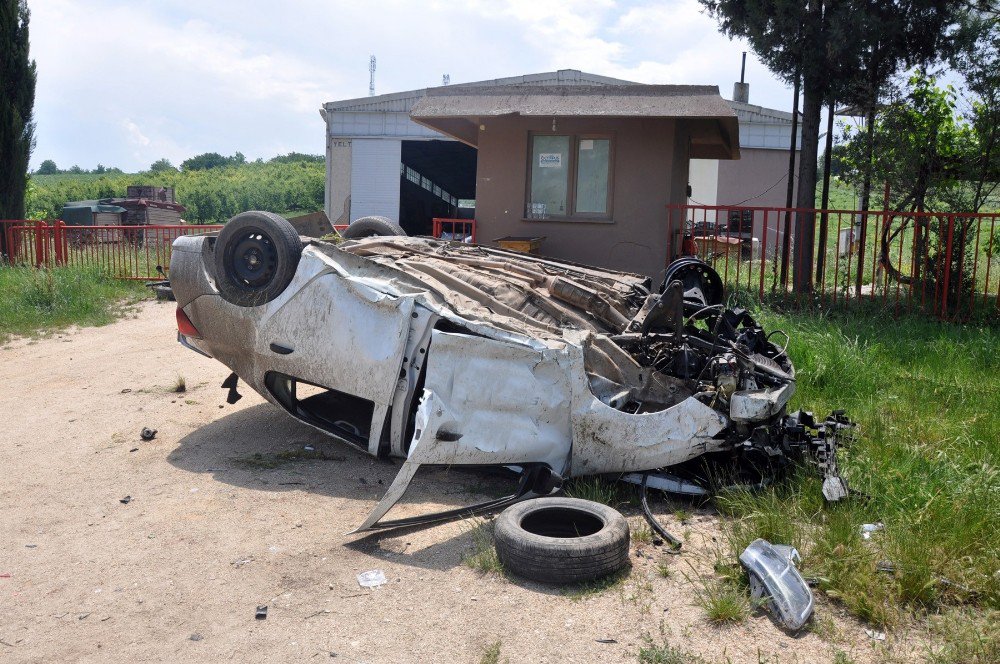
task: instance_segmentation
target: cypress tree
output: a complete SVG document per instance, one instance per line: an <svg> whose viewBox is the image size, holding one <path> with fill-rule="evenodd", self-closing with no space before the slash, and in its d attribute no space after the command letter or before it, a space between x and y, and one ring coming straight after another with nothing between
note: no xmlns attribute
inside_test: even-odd
<svg viewBox="0 0 1000 664"><path fill-rule="evenodd" d="M25 0L0 0L0 219L22 219L25 214L25 197L29 159L35 144L34 135L33 108L36 84L36 64L29 57L29 11ZM5 234L0 233L0 242Z"/></svg>

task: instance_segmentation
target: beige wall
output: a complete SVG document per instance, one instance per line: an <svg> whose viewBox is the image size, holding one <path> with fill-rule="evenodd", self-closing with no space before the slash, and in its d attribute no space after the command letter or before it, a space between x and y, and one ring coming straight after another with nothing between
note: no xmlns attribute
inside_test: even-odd
<svg viewBox="0 0 1000 664"><path fill-rule="evenodd" d="M350 215L351 176L352 162L352 140L348 138L327 136L327 153L326 157L327 177L325 200L325 211L332 224L349 224L351 220Z"/></svg>
<svg viewBox="0 0 1000 664"><path fill-rule="evenodd" d="M717 206L741 204L750 207L786 207L787 179L783 177L787 173L789 152L782 150L742 148L740 160L719 162ZM774 249L781 240L784 216L773 213L766 216L767 231L766 241L763 231L765 216L761 211L754 214L754 237L759 238L767 255L773 255ZM798 164L798 154L796 160L796 175ZM793 207L795 198L793 191Z"/></svg>
<svg viewBox="0 0 1000 664"><path fill-rule="evenodd" d="M476 201L477 205L478 241L488 245L501 236L547 236L541 247L541 254L592 265L645 274L657 282L666 262L667 234L667 203L684 204L688 178L688 139L683 124L667 119L613 118L556 119L556 133L613 133L613 181L612 222L525 220L529 131L552 132L552 118L505 117L483 119L479 134Z"/></svg>

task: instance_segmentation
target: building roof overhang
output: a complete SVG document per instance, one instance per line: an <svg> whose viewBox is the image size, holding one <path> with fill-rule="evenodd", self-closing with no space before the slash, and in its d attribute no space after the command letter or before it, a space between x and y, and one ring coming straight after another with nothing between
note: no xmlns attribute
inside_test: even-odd
<svg viewBox="0 0 1000 664"><path fill-rule="evenodd" d="M722 98L716 86L672 85L633 85L492 86L453 86L427 90L427 95L415 103L410 113L411 120L478 148L479 125L485 118L504 116L602 118L636 118L686 121L691 135L691 158L718 159L739 159L738 118L730 103Z"/></svg>

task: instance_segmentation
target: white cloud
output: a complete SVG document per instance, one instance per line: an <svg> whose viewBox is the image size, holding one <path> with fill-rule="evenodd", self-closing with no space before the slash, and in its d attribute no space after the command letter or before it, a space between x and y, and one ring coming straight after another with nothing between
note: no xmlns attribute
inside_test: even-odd
<svg viewBox="0 0 1000 664"><path fill-rule="evenodd" d="M32 53L40 68L36 108L38 146L33 163L52 157L60 166L110 164L132 170L166 156L175 163L200 152L243 153L250 159L292 150L323 153L323 126L317 110L326 101L365 96L368 84L367 57L378 57L377 93L393 92L440 84L442 74L449 73L453 83L568 68L648 83L715 83L727 97L739 71L740 45L719 34L696 0L627 3L605 0L470 0L460 5L437 0L421 4L403 0L361 3L344 0L287 0L281 3L228 0L162 0L152 3L123 0L46 0L32 4ZM787 107L790 95L754 58L747 64L753 102Z"/></svg>
<svg viewBox="0 0 1000 664"><path fill-rule="evenodd" d="M126 119L122 124L128 134L129 140L134 144L141 147L149 146L151 140L143 134L139 127L135 123L128 119Z"/></svg>

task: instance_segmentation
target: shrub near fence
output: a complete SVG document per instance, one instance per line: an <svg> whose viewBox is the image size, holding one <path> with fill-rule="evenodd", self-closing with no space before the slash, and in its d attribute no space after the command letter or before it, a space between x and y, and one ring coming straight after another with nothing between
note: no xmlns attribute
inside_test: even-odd
<svg viewBox="0 0 1000 664"><path fill-rule="evenodd" d="M783 208L677 205L668 207L668 257L696 253L715 267L727 283L761 300L794 300L803 305L807 299L832 308L872 305L898 313L903 311L927 313L944 319L965 320L973 318L1000 318L1000 214L832 210ZM803 215L815 215L814 260L810 265L796 265L794 228ZM792 292L795 276L807 269L815 287L810 295Z"/></svg>
<svg viewBox="0 0 1000 664"><path fill-rule="evenodd" d="M109 276L124 279L149 280L161 278L157 266L168 271L172 244L178 236L211 233L220 230L222 225L116 226L67 226L63 221L0 221L7 249L6 262L16 265L32 265L36 267L77 266L99 269Z"/></svg>

